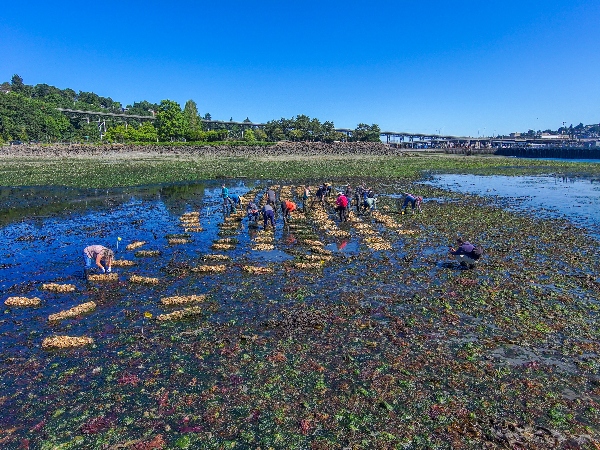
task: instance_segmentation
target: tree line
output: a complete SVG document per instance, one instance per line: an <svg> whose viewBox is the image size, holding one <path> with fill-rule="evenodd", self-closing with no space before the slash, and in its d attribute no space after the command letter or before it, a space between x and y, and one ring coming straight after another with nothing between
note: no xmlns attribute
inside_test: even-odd
<svg viewBox="0 0 600 450"><path fill-rule="evenodd" d="M213 117L208 113L201 115L195 102L189 99L182 108L180 104L171 100L162 100L158 105L144 100L125 106L109 97L103 97L91 92L75 91L71 89L61 89L45 84L27 85L19 75L14 75L10 82L0 83L0 143L15 141L28 142L108 142L125 143L174 142L209 142L242 141L246 143L276 142L281 140L330 142L337 141L365 141L380 142L380 130L378 125L359 124L351 133L337 132L333 123L302 115L289 119L270 120L262 127L255 127L248 117L242 122L234 124L232 119L220 123L205 123ZM153 121L134 118L103 117L99 122L80 115L67 115L56 108L137 116L155 117Z"/></svg>

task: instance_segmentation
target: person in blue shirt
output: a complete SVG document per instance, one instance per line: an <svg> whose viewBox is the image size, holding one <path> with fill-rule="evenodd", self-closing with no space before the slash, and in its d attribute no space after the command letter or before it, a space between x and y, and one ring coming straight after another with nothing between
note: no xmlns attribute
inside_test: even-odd
<svg viewBox="0 0 600 450"><path fill-rule="evenodd" d="M223 200L223 205L226 209L229 203L228 197L229 199L229 191L227 187L223 183L221 193Z"/></svg>
<svg viewBox="0 0 600 450"><path fill-rule="evenodd" d="M232 208L233 213L235 213L237 207L241 207L241 198L239 195L235 194L229 194L228 199L229 202Z"/></svg>

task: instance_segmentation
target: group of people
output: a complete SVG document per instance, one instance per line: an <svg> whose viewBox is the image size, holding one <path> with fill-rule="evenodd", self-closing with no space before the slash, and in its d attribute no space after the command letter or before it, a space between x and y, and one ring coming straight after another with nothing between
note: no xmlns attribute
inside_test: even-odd
<svg viewBox="0 0 600 450"><path fill-rule="evenodd" d="M356 208L357 214L359 214L376 209L376 198L373 190L360 185L354 191L349 183L344 188L344 189L338 192L336 198L336 210L341 221L347 221L349 209L352 207L353 200ZM324 183L319 186L311 203L311 207L316 202L324 203L325 197L331 196L332 188L331 183ZM309 189L305 185L305 191L303 198L306 208L306 203L310 195Z"/></svg>
<svg viewBox="0 0 600 450"><path fill-rule="evenodd" d="M254 201L250 201L246 207L246 211L249 222L257 224L261 215L263 219L263 229L266 230L269 225L274 229L276 228L275 221L276 195L274 190L268 189L265 193L266 201L263 207L261 209ZM285 224L292 219L291 213L298 209L296 204L289 200L281 200L280 205L282 216Z"/></svg>
<svg viewBox="0 0 600 450"><path fill-rule="evenodd" d="M348 183L344 190L338 192L335 202L337 212L340 222L346 222L348 218L353 199L358 214L376 209L376 199L373 190L361 185L354 190ZM110 249L101 245L90 245L83 250L85 266L84 270L86 278L90 271L96 270L101 273L111 273L114 256L114 252ZM261 214L263 221L263 229L267 229L269 225L274 229L276 228L275 222L276 194L273 189L267 189L265 193L266 201L261 209L252 199L248 204L246 210L249 221L258 224ZM475 246L459 236L456 240L457 248L449 247L449 253L464 267L473 268L482 254L481 246ZM241 207L243 198L236 194L230 193L227 187L223 183L221 192L224 208L231 207L234 213L237 207ZM403 196L403 203L400 209L402 214L405 214L410 204L413 212L421 212L422 197L406 192ZM284 224L292 220L292 213L298 209L297 205L290 200L280 200L280 206ZM331 195L332 189L331 183L324 183L319 186L311 204L317 201L324 203L324 198ZM308 186L304 186L302 197L304 210L306 210L309 199L312 195Z"/></svg>

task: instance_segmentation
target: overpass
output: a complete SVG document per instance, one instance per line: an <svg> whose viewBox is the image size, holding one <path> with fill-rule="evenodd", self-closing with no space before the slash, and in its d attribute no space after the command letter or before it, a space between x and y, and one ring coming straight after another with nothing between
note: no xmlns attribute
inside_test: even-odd
<svg viewBox="0 0 600 450"><path fill-rule="evenodd" d="M530 137L510 138L474 137L391 131L380 131L380 138L393 147L410 148L451 148L455 147L484 148L502 148L556 146L562 146L579 142L574 140L566 141L562 135L555 139ZM106 131L106 118L123 122L127 128L128 121L153 121L157 118L153 114L148 116L97 111L90 111L61 108L55 108L75 119L87 120L87 123L95 122L101 135ZM201 119L201 121L209 126L214 125L222 127L230 131L235 127L240 127L243 135L244 130L264 128L267 124L263 123L211 120ZM355 130L346 128L336 128L335 131L346 135L349 140Z"/></svg>

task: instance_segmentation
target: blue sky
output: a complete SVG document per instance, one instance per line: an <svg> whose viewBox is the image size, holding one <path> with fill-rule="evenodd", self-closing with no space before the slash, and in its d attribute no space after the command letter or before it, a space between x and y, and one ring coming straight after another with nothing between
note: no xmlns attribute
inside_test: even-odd
<svg viewBox="0 0 600 450"><path fill-rule="evenodd" d="M600 51L599 46L600 0L475 2L407 1L254 1L205 2L109 1L99 2L7 2L0 13L0 81L9 81L13 74L19 74L27 84L42 83L109 96L125 105L135 101L171 99L183 105L187 99L195 100L201 113L210 112L213 118L260 122L303 114L334 122L336 126L353 128L360 122L379 124L383 130L477 136L531 129L556 129L563 124L600 123Z"/></svg>

